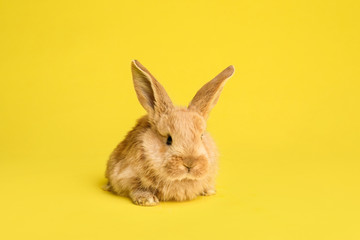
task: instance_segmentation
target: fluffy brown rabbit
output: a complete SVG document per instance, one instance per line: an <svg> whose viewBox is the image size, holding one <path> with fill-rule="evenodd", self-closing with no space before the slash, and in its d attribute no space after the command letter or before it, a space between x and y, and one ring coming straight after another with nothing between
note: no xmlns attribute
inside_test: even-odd
<svg viewBox="0 0 360 240"><path fill-rule="evenodd" d="M124 140L116 147L107 163L106 175L108 182L105 189L119 195L129 196L135 204L147 206L157 205L161 201L173 200L180 201L193 199L199 195L210 195L215 194L215 177L217 170L217 152L215 144L210 136L206 131L206 122L210 111L215 105L226 82L234 72L234 67L230 66L201 88L196 94L187 108L174 106L164 88L150 73L147 69L135 60L131 63L134 86L138 99L148 114L139 119L135 127L129 132Z"/></svg>

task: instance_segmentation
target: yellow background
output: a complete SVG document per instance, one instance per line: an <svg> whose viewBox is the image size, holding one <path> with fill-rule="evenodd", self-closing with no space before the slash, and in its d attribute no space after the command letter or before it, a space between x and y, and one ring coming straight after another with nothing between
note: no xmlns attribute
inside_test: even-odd
<svg viewBox="0 0 360 240"><path fill-rule="evenodd" d="M0 239L285 239L360 239L359 146L360 32L359 1L249 1L151 1L0 1L0 178L1 186L0 209ZM216 195L181 203L161 203L158 207L147 208L135 206L128 199L112 195L99 189L106 182L103 175L108 155L140 116L145 113L138 102L131 80L130 63L131 59L137 59L149 69L165 87L175 103L185 106L200 87L232 63L236 69L235 75L228 82L217 105L212 112L208 124L208 129L215 139L221 152L220 167Z"/></svg>

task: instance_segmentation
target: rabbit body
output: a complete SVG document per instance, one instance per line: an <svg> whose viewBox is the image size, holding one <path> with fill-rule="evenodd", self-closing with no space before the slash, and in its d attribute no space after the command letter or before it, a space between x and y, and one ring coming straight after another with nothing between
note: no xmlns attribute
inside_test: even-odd
<svg viewBox="0 0 360 240"><path fill-rule="evenodd" d="M140 102L148 114L139 119L135 127L130 131L122 142L113 151L107 164L106 175L108 182L106 189L116 194L130 197L135 204L148 206L155 205L160 201L181 201L193 199L200 195L211 195L215 193L215 178L217 170L217 162L218 154L215 143L206 131L206 120L211 109L216 103L220 93L226 81L233 73L233 66L229 67L198 91L188 108L174 106L164 89L141 63L135 60L132 63L132 70L135 89Z"/></svg>

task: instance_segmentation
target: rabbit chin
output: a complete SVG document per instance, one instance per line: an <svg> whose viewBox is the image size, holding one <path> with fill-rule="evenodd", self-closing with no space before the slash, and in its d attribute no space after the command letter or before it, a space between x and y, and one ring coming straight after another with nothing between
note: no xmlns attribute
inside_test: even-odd
<svg viewBox="0 0 360 240"><path fill-rule="evenodd" d="M184 173L182 174L176 175L170 174L166 174L166 175L165 179L169 181L176 182L174 181L179 181L190 180L194 181L203 179L204 177L205 176L198 177L200 176L195 176L189 173Z"/></svg>

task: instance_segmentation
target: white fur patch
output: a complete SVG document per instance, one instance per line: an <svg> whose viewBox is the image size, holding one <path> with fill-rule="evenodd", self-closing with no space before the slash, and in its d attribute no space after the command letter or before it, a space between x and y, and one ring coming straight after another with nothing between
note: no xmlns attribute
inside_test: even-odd
<svg viewBox="0 0 360 240"><path fill-rule="evenodd" d="M120 172L120 173L116 175L116 177L118 180L121 179L125 179L130 178L135 176L135 173L131 167L128 167L126 168L121 171Z"/></svg>

